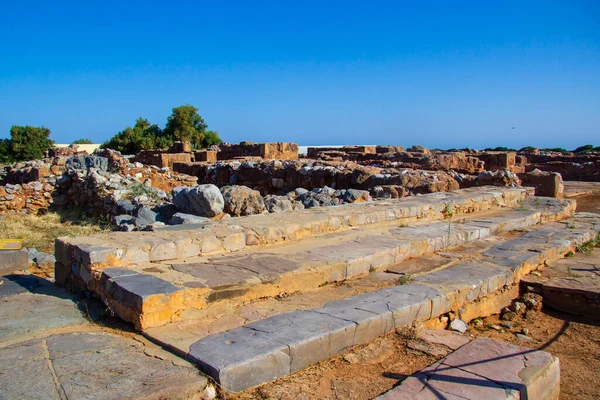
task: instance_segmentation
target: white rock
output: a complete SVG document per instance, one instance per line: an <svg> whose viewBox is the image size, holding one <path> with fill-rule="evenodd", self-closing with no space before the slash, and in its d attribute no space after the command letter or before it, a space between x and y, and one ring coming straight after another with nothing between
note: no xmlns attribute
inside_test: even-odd
<svg viewBox="0 0 600 400"><path fill-rule="evenodd" d="M466 323L463 321L459 319L454 319L450 324L450 329L461 333L465 333L467 329L468 328Z"/></svg>

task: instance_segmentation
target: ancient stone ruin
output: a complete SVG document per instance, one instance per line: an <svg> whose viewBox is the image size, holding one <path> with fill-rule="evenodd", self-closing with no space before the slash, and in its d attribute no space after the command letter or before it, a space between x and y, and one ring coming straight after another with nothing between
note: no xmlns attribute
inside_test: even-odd
<svg viewBox="0 0 600 400"><path fill-rule="evenodd" d="M114 230L83 237L59 237L55 244L55 259L46 260L41 252L0 264L2 274L15 274L14 266L32 257L54 265L53 282L29 280L27 294L15 286L16 278L0 278L0 296L14 308L31 307L30 315L41 318L35 307L48 292L59 291L46 314L63 310L51 327L28 327L36 336L26 346L58 359L89 350L94 361L118 364L113 353L100 360L103 349L113 348L127 356L127 379L149 383L154 376L162 376L161 387L186 396L215 394L207 375L225 392L240 392L291 375L408 327L450 329L461 343L439 354L434 362L386 393L380 393L382 399L405 398L438 390L472 399L472 385L448 386L452 376L483 380L484 396L500 393L502 398L557 398L560 373L558 360L546 352L531 350L525 364L522 353L530 350L492 340L461 335L480 318L499 313L507 321L541 307L542 301L595 315L600 308L594 279L562 296L556 293L558 281L543 271L550 265L553 274L570 274L559 263L600 238L600 214L576 213L577 201L565 198L562 172L581 167L581 175L567 173L567 178L597 177L597 156L578 157L520 154L514 152L438 151L415 146L348 146L340 148L309 148L305 158L294 143L241 143L194 151L188 143L176 143L168 150L147 150L130 157L105 149L88 156L73 149L52 152L48 158L4 167L0 175L0 213L35 213L76 207L109 218ZM171 356L190 363L205 375L194 375L176 363L159 364L167 356L156 357L151 368L129 339L88 327L80 313L62 302L73 294L81 293L150 341L172 352ZM51 381L70 379L58 360ZM436 340L432 331L424 330L430 341ZM492 355L507 361L499 365ZM459 365L476 365L467 371ZM0 374L1 385L10 383ZM51 336L35 329L51 330ZM65 385L76 396L81 393Z"/></svg>

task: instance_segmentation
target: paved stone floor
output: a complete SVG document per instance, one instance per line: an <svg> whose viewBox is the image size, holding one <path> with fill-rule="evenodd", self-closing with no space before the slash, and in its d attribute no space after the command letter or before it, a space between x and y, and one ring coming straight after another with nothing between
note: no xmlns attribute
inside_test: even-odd
<svg viewBox="0 0 600 400"><path fill-rule="evenodd" d="M561 311L593 318L600 318L600 248L581 248L579 252L574 253L569 257L548 262L546 266L539 274L527 276L522 280L522 285L542 294L545 304Z"/></svg>
<svg viewBox="0 0 600 400"><path fill-rule="evenodd" d="M89 322L81 311L79 305L70 294L58 288L46 280L29 275L8 275L0 278L0 399L181 399L202 398L208 380L188 363L150 343L134 333L121 332Z"/></svg>

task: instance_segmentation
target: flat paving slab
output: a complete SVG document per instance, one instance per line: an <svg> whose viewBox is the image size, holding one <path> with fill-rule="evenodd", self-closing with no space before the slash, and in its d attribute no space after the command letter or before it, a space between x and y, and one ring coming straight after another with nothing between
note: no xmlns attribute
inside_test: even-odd
<svg viewBox="0 0 600 400"><path fill-rule="evenodd" d="M560 372L558 359L545 352L525 348L486 338L478 338L466 344L430 366L405 379L400 385L378 397L379 400L385 400L490 399L523 399L535 400L558 399L560 384Z"/></svg>
<svg viewBox="0 0 600 400"><path fill-rule="evenodd" d="M48 281L31 275L10 275L0 278L0 367L0 399L179 399L200 398L207 385L207 379L195 367L134 334L124 336L92 323L85 318L72 295Z"/></svg>
<svg viewBox="0 0 600 400"><path fill-rule="evenodd" d="M600 318L600 248L592 248L576 252L572 256L562 259L550 261L537 275L530 275L524 278L521 283L524 289L540 293L544 299L544 304L564 312L595 318Z"/></svg>

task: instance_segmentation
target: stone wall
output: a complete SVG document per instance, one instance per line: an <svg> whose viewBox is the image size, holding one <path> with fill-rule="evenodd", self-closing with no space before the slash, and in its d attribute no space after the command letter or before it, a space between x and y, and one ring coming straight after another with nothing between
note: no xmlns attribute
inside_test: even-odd
<svg viewBox="0 0 600 400"><path fill-rule="evenodd" d="M473 156L475 156L485 163L485 170L491 171L507 169L511 172L516 173L524 172L527 159L523 156L517 157L517 152L485 152L483 153L478 153Z"/></svg>
<svg viewBox="0 0 600 400"><path fill-rule="evenodd" d="M227 144L225 143L218 146L220 150L217 154L218 160L232 160L237 158L254 157L259 157L265 159L288 160L293 160L298 159L298 145L294 143L276 142L266 143L241 142L238 144Z"/></svg>
<svg viewBox="0 0 600 400"><path fill-rule="evenodd" d="M536 163L527 165L526 171L532 171L536 169L549 172L556 172L561 174L563 180L568 181L577 181L600 182L600 161L580 163L556 161L544 163Z"/></svg>
<svg viewBox="0 0 600 400"><path fill-rule="evenodd" d="M543 172L537 169L530 172L518 174L519 177L523 186L534 187L536 196L540 196L562 198L564 197L564 188L562 176L558 173L554 172Z"/></svg>
<svg viewBox="0 0 600 400"><path fill-rule="evenodd" d="M182 163L191 162L191 157L190 153L169 153L168 151L154 150L144 150L138 153L137 153L134 159L135 162L139 162L143 164L156 166L160 168L168 167L168 168L172 169L175 163Z"/></svg>
<svg viewBox="0 0 600 400"><path fill-rule="evenodd" d="M338 164L334 163L318 162L309 160L285 161L261 160L263 161L243 161L219 162L215 164L201 163L183 163L175 164L174 171L198 177L198 182L202 184L210 183L220 186L237 184L244 185L259 190L264 194L284 193L297 188L302 188L310 190L327 186L337 189L353 189L370 190L377 186L401 186L405 188L406 193L426 193L459 189L459 183L444 171L418 171L406 169L398 170L364 166L353 163Z"/></svg>

